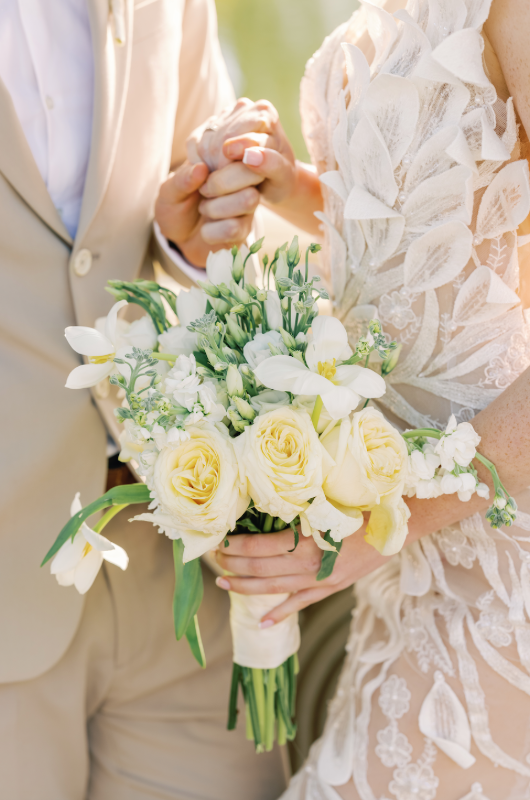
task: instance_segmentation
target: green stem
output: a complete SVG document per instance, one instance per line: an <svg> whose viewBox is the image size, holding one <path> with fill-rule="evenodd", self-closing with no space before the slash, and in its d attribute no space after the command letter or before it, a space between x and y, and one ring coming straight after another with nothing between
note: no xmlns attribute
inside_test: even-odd
<svg viewBox="0 0 530 800"><path fill-rule="evenodd" d="M265 748L267 752L272 750L274 740L275 724L275 704L276 682L276 668L268 670L266 693L265 739Z"/></svg>
<svg viewBox="0 0 530 800"><path fill-rule="evenodd" d="M93 527L93 529L96 533L100 533L105 527L122 509L126 508L130 504L123 504L119 505L112 505L109 509L99 520Z"/></svg>
<svg viewBox="0 0 530 800"><path fill-rule="evenodd" d="M499 490L500 488L502 493L509 497L509 494L506 490L501 481L496 468L494 464L488 459L477 451L476 452L475 458L482 463L489 471L493 479L494 487L495 494L499 494Z"/></svg>
<svg viewBox="0 0 530 800"><path fill-rule="evenodd" d="M237 707L238 691L240 679L241 667L234 663L233 666L232 679L230 692L228 721L227 728L229 730L235 730L237 723Z"/></svg>
<svg viewBox="0 0 530 800"><path fill-rule="evenodd" d="M414 438L425 437L436 438L440 439L444 433L439 430L431 428L424 428L405 432L401 435L405 438Z"/></svg>
<svg viewBox="0 0 530 800"><path fill-rule="evenodd" d="M287 731L285 723L282 715L279 709L279 695L277 692L276 697L276 703L277 707L276 711L277 721L277 740L279 746L285 745L287 741Z"/></svg>
<svg viewBox="0 0 530 800"><path fill-rule="evenodd" d="M305 259L305 283L309 282L308 281L308 273L309 263L308 265L310 251L308 247L306 250Z"/></svg>
<svg viewBox="0 0 530 800"><path fill-rule="evenodd" d="M267 533L271 531L272 529L274 518L269 514L267 514L263 523L262 530L263 533Z"/></svg>
<svg viewBox="0 0 530 800"><path fill-rule="evenodd" d="M311 418L315 431L317 428L321 412L323 407L323 403L322 399L319 394L316 399Z"/></svg>
<svg viewBox="0 0 530 800"><path fill-rule="evenodd" d="M157 359L160 360L171 362L175 362L179 356L172 354L156 352L152 352L152 357Z"/></svg>
<svg viewBox="0 0 530 800"><path fill-rule="evenodd" d="M260 738L261 742L265 742L266 712L265 694L263 669L252 668L252 679L256 702L256 707L260 733Z"/></svg>

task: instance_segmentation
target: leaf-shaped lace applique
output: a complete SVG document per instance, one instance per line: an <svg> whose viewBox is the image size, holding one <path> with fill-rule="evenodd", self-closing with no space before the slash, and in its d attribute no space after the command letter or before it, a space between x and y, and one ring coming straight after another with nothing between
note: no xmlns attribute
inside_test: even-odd
<svg viewBox="0 0 530 800"><path fill-rule="evenodd" d="M317 764L318 774L323 781L332 785L341 785L347 782L351 775L354 745L355 707L353 695L353 686L349 687L340 686L329 710L329 714Z"/></svg>
<svg viewBox="0 0 530 800"><path fill-rule="evenodd" d="M359 219L374 266L383 262L393 254L401 241L405 222L404 217L394 210L388 207L375 197L360 187L355 186L350 193L344 212L345 219Z"/></svg>
<svg viewBox="0 0 530 800"><path fill-rule="evenodd" d="M467 11L463 0L429 0L429 13L426 34L433 48L434 48L447 37L457 31L461 30L465 22Z"/></svg>
<svg viewBox="0 0 530 800"><path fill-rule="evenodd" d="M367 16L367 29L375 49L375 53L370 70L372 74L377 71L380 64L385 61L388 54L398 35L398 31L396 23L392 16L383 9L363 0L362 4Z"/></svg>
<svg viewBox="0 0 530 800"><path fill-rule="evenodd" d="M492 1L493 0L464 0L468 11L464 27L481 29L488 16Z"/></svg>
<svg viewBox="0 0 530 800"><path fill-rule="evenodd" d="M455 301L453 312L453 321L457 326L474 324L495 318L504 313L520 302L518 295L506 286L502 279L486 266L480 266L473 271L460 290Z"/></svg>
<svg viewBox="0 0 530 800"><path fill-rule="evenodd" d="M388 381L396 384L407 381L418 375L431 357L436 345L438 332L439 318L439 306L436 291L430 290L425 293L424 309L422 325L418 335L406 358L402 361L388 377Z"/></svg>
<svg viewBox="0 0 530 800"><path fill-rule="evenodd" d="M348 115L345 100L345 93L342 89L339 99L339 117L337 125L332 136L334 156L345 185L347 190L350 191L353 185L353 179L351 174L349 148L348 147Z"/></svg>
<svg viewBox="0 0 530 800"><path fill-rule="evenodd" d="M348 192L341 174L338 170L323 172L320 176L320 182L329 188L333 190L344 203L346 202L348 196Z"/></svg>
<svg viewBox="0 0 530 800"><path fill-rule="evenodd" d="M450 686L446 683L442 672L436 670L434 684L424 701L419 715L419 727L423 735L434 741L438 748L461 767L465 769L469 768L477 760L470 754L471 742L471 732L467 715L460 701Z"/></svg>
<svg viewBox="0 0 530 800"><path fill-rule="evenodd" d="M416 134L410 149L412 153L416 153L427 140L441 129L449 125L458 125L469 100L470 95L468 90L460 83L443 83L439 84L419 77L412 77L413 81L418 90L420 99L420 111Z"/></svg>
<svg viewBox="0 0 530 800"><path fill-rule="evenodd" d="M471 790L468 794L461 798L461 800L489 800L484 793L482 787L480 783L473 783ZM491 0L488 1L491 2Z"/></svg>
<svg viewBox="0 0 530 800"><path fill-rule="evenodd" d="M530 190L528 161L524 160L509 163L495 177L484 193L478 212L476 234L479 240L498 237L508 231L515 230L528 215L530 211Z"/></svg>
<svg viewBox="0 0 530 800"><path fill-rule="evenodd" d="M350 93L350 99L349 106L350 112L358 107L363 99L370 82L370 69L367 61L361 50L357 47L345 41L342 45L345 58L346 68L348 79L348 86Z"/></svg>
<svg viewBox="0 0 530 800"><path fill-rule="evenodd" d="M483 87L489 87L490 83L484 71L482 54L484 46L483 38L478 31L472 28L468 28L456 32L444 39L433 51L432 56L434 60L465 83L473 84Z"/></svg>
<svg viewBox="0 0 530 800"><path fill-rule="evenodd" d="M330 255L333 263L332 280L333 291L336 302L340 302L343 294L346 282L346 245L342 237L331 223L327 216L322 212L316 212L315 216L323 222L326 228L328 234L331 252Z"/></svg>
<svg viewBox="0 0 530 800"><path fill-rule="evenodd" d="M416 234L425 232L429 228L449 221L460 221L468 225L471 220L473 201L472 172L466 167L456 166L445 172L423 181L411 194L402 206L402 211L406 219L406 226L408 231Z"/></svg>
<svg viewBox="0 0 530 800"><path fill-rule="evenodd" d="M447 152L458 136L464 135L458 126L452 125L443 128L426 142L417 153L407 171L404 186L405 193L409 194L423 181L448 170L457 163L455 157ZM402 166L406 169L408 165L406 156ZM468 151L475 167L474 160L468 146Z"/></svg>
<svg viewBox="0 0 530 800"><path fill-rule="evenodd" d="M438 226L412 242L405 256L404 277L406 288L417 293L437 288L453 280L466 265L471 256L472 246L472 234L468 227L461 222L455 221Z"/></svg>
<svg viewBox="0 0 530 800"><path fill-rule="evenodd" d="M398 189L390 156L384 139L371 115L365 113L355 129L349 145L351 170L355 185L365 189L389 207L393 206L397 197Z"/></svg>
<svg viewBox="0 0 530 800"><path fill-rule="evenodd" d="M412 82L397 76L386 74L381 74L369 85L363 105L363 111L369 112L379 131L387 147L393 170L397 167L412 141L415 133L419 112L419 98L417 89Z"/></svg>
<svg viewBox="0 0 530 800"><path fill-rule="evenodd" d="M348 220L344 219L342 229L343 236L346 240L349 258L353 270L357 268L361 261L364 254L366 245L364 236L359 223L355 220Z"/></svg>
<svg viewBox="0 0 530 800"><path fill-rule="evenodd" d="M393 15L403 23L400 38L389 57L382 66L380 72L381 74L388 73L403 77L408 77L416 67L421 59L431 51L431 45L426 36L406 11L400 10Z"/></svg>
<svg viewBox="0 0 530 800"><path fill-rule="evenodd" d="M400 589L403 594L416 597L423 596L429 591L432 581L432 574L430 566L424 555L419 542L416 541L401 550L401 564Z"/></svg>

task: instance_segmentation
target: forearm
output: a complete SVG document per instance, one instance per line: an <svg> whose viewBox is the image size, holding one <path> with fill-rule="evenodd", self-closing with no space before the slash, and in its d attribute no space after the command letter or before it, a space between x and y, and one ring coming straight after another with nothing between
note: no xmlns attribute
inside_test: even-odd
<svg viewBox="0 0 530 800"><path fill-rule="evenodd" d="M321 237L320 223L314 215L315 212L323 210L323 201L320 182L316 170L311 165L296 161L296 179L294 188L292 193L280 202L276 203L269 202L265 199L262 201L265 205L291 223L317 237Z"/></svg>

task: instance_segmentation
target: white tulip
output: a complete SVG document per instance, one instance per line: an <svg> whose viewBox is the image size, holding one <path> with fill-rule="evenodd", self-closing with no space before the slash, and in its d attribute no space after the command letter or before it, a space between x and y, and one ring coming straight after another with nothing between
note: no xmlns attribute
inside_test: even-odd
<svg viewBox="0 0 530 800"><path fill-rule="evenodd" d="M89 363L79 366L72 370L67 379L66 388L82 389L94 386L107 377L114 371L115 367L113 359L117 355L121 355L118 351L117 315L120 309L127 305L127 301L123 300L114 304L106 319L104 333L100 333L97 329L83 326L73 326L65 328L65 337L72 348L78 353L88 357ZM121 348L125 354L130 348Z"/></svg>
<svg viewBox="0 0 530 800"><path fill-rule="evenodd" d="M279 295L275 290L268 290L265 302L265 307L267 318L267 323L270 330L277 330L281 327L283 327L283 320Z"/></svg>
<svg viewBox="0 0 530 800"><path fill-rule="evenodd" d="M457 425L455 416L451 415L445 431L435 448L435 453L440 456L442 467L451 473L457 463L460 467L467 467L476 455L476 449L480 442L480 437L469 422L463 422Z"/></svg>
<svg viewBox="0 0 530 800"><path fill-rule="evenodd" d="M382 377L371 370L355 365L341 365L336 363L348 358L351 354L346 330L340 321L333 317L324 316L315 318L312 327L312 334L305 355L307 367L292 356L275 356L260 363L255 370L256 377L268 388L304 395L320 396L324 405L332 419L340 419L349 415L357 406L361 398L380 398L385 392L385 383Z"/></svg>
<svg viewBox="0 0 530 800"><path fill-rule="evenodd" d="M74 586L80 594L85 594L92 585L99 571L104 560L117 566L123 570L127 568L129 559L125 550L90 528L87 524L83 523L73 540L69 539L64 543L55 556L51 563L50 570L61 586ZM82 510L79 493L77 493L71 506L70 512L72 516Z"/></svg>

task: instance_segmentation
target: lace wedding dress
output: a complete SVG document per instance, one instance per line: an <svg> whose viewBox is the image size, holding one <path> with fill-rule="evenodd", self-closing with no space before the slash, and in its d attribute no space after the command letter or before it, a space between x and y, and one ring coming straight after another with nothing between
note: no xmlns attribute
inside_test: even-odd
<svg viewBox="0 0 530 800"><path fill-rule="evenodd" d="M306 141L325 188L325 224L336 313L356 340L366 322L377 315L390 335L403 345L398 366L389 376L380 408L401 427L444 426L451 412L461 421L471 419L530 365L530 314L517 294L527 238L521 225L530 211L528 167L514 109L493 51L481 31L492 0L411 0L407 3L367 3L326 40L308 65L302 85L302 116ZM530 516L530 494L517 498L520 509L515 527L495 532L479 514L422 539L356 584L357 603L344 666L322 738L313 747L306 766L294 778L283 800L331 800L340 797L370 800L521 800L530 795Z"/></svg>

